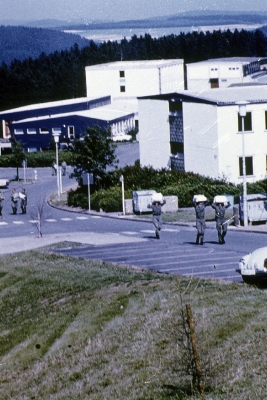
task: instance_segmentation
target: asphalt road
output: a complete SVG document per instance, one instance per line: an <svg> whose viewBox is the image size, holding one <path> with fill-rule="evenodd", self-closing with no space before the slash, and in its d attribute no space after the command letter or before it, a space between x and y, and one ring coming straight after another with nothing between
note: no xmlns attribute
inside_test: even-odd
<svg viewBox="0 0 267 400"><path fill-rule="evenodd" d="M9 189L4 191L5 196L3 217L0 221L1 254L13 252L59 242L66 242L66 247L55 251L72 256L112 262L122 265L133 266L157 271L161 273L178 274L206 278L222 279L227 281L242 282L242 278L236 271L240 257L249 252L266 245L266 233L248 232L237 229L229 229L226 238L226 245L219 245L217 241L217 232L213 227L207 228L203 247L195 244L196 228L192 225L163 224L160 241L156 239L151 221L133 220L118 214L116 218L99 213L95 215L66 211L50 207L44 200L51 193L57 190L56 177L52 176L50 169L37 169L38 179L32 183L22 184L12 183ZM16 187L19 192L24 185L28 194L28 214L11 215L10 195L12 187ZM44 205L42 217L42 229L43 237L36 240L37 235L36 214L38 203ZM63 190L73 182L67 175L63 180ZM0 178L15 172L0 169ZM76 242L83 243L78 247L72 247L67 243Z"/></svg>

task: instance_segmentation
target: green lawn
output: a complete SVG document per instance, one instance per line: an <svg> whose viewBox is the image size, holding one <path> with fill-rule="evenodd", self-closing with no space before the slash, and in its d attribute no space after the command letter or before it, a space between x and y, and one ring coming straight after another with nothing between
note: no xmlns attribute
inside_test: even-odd
<svg viewBox="0 0 267 400"><path fill-rule="evenodd" d="M206 280L191 280L103 263L56 255L46 249L0 257L0 399L88 399L92 400L145 399L189 399L204 398L191 393L191 379L186 331L181 313L185 305L190 303L193 311L201 366L204 372L206 399L266 399L266 387L267 348L266 341L266 290L242 284L235 284Z"/></svg>

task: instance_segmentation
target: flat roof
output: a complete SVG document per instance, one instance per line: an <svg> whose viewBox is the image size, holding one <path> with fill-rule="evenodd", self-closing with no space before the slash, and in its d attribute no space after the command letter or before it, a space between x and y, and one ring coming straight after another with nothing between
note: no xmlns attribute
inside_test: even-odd
<svg viewBox="0 0 267 400"><path fill-rule="evenodd" d="M76 98L64 100L49 102L33 104L16 108L10 109L0 112L0 115L5 114L8 112L19 112L35 110L48 108L51 107L65 106L66 105L76 104L88 101L88 102L100 99L97 97L84 97L80 98Z"/></svg>
<svg viewBox="0 0 267 400"><path fill-rule="evenodd" d="M99 64L85 67L86 70L112 69L125 69L140 68L161 67L173 65L181 64L185 63L183 59L173 59L165 60L167 59L163 59L161 60L152 60L124 61L120 61L102 64Z"/></svg>
<svg viewBox="0 0 267 400"><path fill-rule="evenodd" d="M130 111L131 110L122 110L110 105L107 106L105 106L88 110L63 113L56 114L37 117L28 118L15 121L12 122L12 125L30 122L35 121L39 121L50 120L67 117L72 116L78 116L106 121L110 121L118 119L122 119L132 115L136 112L134 110Z"/></svg>
<svg viewBox="0 0 267 400"><path fill-rule="evenodd" d="M253 62L258 62L262 60L266 60L266 58L264 57L229 57L227 58L222 58L210 59L197 62L193 63L185 64L188 65L205 65L209 64L228 63L234 63L245 64L249 64Z"/></svg>
<svg viewBox="0 0 267 400"><path fill-rule="evenodd" d="M196 92L184 90L184 91L160 95L149 96L139 97L140 100L145 99L176 101L194 102L221 105L233 105L240 101L246 101L250 103L267 103L267 85L256 85L254 86L242 86L236 87L218 88L205 90L198 93Z"/></svg>

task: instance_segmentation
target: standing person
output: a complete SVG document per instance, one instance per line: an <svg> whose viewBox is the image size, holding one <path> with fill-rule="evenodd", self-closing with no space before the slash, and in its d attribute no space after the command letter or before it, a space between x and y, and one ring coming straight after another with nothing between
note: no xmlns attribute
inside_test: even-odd
<svg viewBox="0 0 267 400"><path fill-rule="evenodd" d="M20 196L21 201L20 204L22 212L22 214L26 214L27 200L27 196L25 188L23 188L21 193Z"/></svg>
<svg viewBox="0 0 267 400"><path fill-rule="evenodd" d="M196 230L197 228L196 244L200 244L203 245L204 243L204 237L206 225L205 220L205 208L208 204L206 197L201 195L202 196L194 196L193 200L193 204L195 209L196 217ZM202 199L199 201L197 200Z"/></svg>
<svg viewBox="0 0 267 400"><path fill-rule="evenodd" d="M17 210L18 204L19 196L15 189L12 190L11 198L11 202L12 210L14 215L17 214Z"/></svg>
<svg viewBox="0 0 267 400"><path fill-rule="evenodd" d="M154 225L155 229L156 238L159 239L160 237L160 233L159 233L162 227L162 217L161 212L162 214L161 208L165 203L166 205L166 201L164 198L163 201L161 203L158 201L152 202L152 204L148 204L148 206L147 207L152 209L152 221Z"/></svg>
<svg viewBox="0 0 267 400"><path fill-rule="evenodd" d="M215 215L216 227L218 234L218 239L220 244L225 244L224 236L225 238L227 231L227 224L225 218L225 213L226 209L230 206L230 202L228 201L226 205L223 202L217 203L214 201L212 204L212 208L215 209Z"/></svg>
<svg viewBox="0 0 267 400"><path fill-rule="evenodd" d="M65 161L66 160L63 160L61 165L62 167L62 176L65 176L66 175L66 171L67 165Z"/></svg>
<svg viewBox="0 0 267 400"><path fill-rule="evenodd" d="M53 161L52 166L52 173L53 177L55 175L57 175L57 165L55 161Z"/></svg>
<svg viewBox="0 0 267 400"><path fill-rule="evenodd" d="M3 203L4 197L1 191L0 192L0 216L2 216Z"/></svg>

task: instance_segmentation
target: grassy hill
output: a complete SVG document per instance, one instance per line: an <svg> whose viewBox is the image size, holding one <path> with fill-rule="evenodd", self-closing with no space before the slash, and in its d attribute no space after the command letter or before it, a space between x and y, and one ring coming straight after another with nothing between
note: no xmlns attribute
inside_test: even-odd
<svg viewBox="0 0 267 400"><path fill-rule="evenodd" d="M187 279L123 267L116 265L56 255L46 249L0 257L0 399L83 399L97 400L104 399L128 400L145 399L203 399L196 391L192 394L192 353L184 316L185 305L190 304L193 312L198 350L207 398L229 400L266 399L266 321L266 290L242 284L234 284L217 281Z"/></svg>

